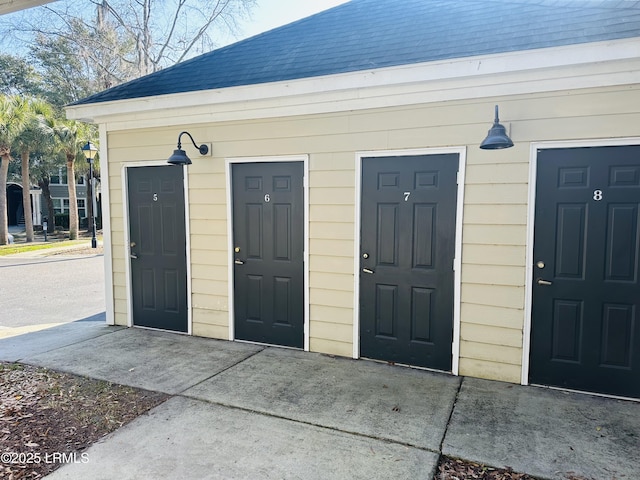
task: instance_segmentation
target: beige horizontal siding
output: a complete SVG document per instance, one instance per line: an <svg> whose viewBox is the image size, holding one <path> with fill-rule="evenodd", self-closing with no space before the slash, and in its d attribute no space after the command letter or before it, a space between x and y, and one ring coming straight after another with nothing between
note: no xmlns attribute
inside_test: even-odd
<svg viewBox="0 0 640 480"><path fill-rule="evenodd" d="M192 219L190 223L190 228L191 234L200 235L206 235L212 232L222 235L226 235L227 222L223 220L201 219Z"/></svg>
<svg viewBox="0 0 640 480"><path fill-rule="evenodd" d="M526 184L467 184L465 191L465 203L476 205L494 205L498 204L503 205L516 204L527 205L528 192Z"/></svg>
<svg viewBox="0 0 640 480"><path fill-rule="evenodd" d="M527 236L526 226L522 225L498 225L500 226L466 224L464 232L465 238L476 244L491 245L501 245L526 246L526 234Z"/></svg>
<svg viewBox="0 0 640 480"><path fill-rule="evenodd" d="M192 329L192 335L228 340L228 326L221 326L212 324L209 317L204 317L205 322L203 323L195 321L195 318L202 318L200 314L202 311L194 309L194 319Z"/></svg>
<svg viewBox="0 0 640 480"><path fill-rule="evenodd" d="M463 264L490 265L517 266L523 267L525 262L526 250L523 246L480 244L472 244L471 241L482 241L479 239L464 237L463 244L462 258Z"/></svg>
<svg viewBox="0 0 640 480"><path fill-rule="evenodd" d="M460 375L490 379L513 383L520 383L520 375L521 369L520 365L514 365L502 362L495 362L472 358L466 358L461 355L459 366L459 371Z"/></svg>
<svg viewBox="0 0 640 480"><path fill-rule="evenodd" d="M192 265L207 266L222 266L226 268L229 262L230 254L226 251L215 251L204 249L192 249L191 256Z"/></svg>
<svg viewBox="0 0 640 480"><path fill-rule="evenodd" d="M224 311L228 311L229 306L228 295L216 295L208 293L204 294L193 293L192 296L192 304L194 309L209 310Z"/></svg>
<svg viewBox="0 0 640 480"><path fill-rule="evenodd" d="M216 231L212 231L209 235L203 234L191 234L190 238L191 244L191 248L195 250L208 250L222 252L227 252L227 236Z"/></svg>
<svg viewBox="0 0 640 480"><path fill-rule="evenodd" d="M354 242L350 240L319 239L318 239L310 239L310 252L315 255L343 257L352 258L354 253ZM350 260L345 260L343 261L347 262Z"/></svg>
<svg viewBox="0 0 640 480"><path fill-rule="evenodd" d="M332 323L338 323L352 326L354 318L353 317L353 309L330 306L318 305L311 305L310 310L310 318L311 322L322 322L329 321Z"/></svg>
<svg viewBox="0 0 640 480"><path fill-rule="evenodd" d="M482 344L475 341L471 341L462 340L460 345L461 357L487 361L498 363L502 363L519 366L521 363L522 351L520 346L515 347L511 346L497 345L492 345L491 348L487 348Z"/></svg>
<svg viewBox="0 0 640 480"><path fill-rule="evenodd" d="M483 305L489 305L501 307L520 309L524 307L524 288L517 286L509 286L486 284L473 284L463 283L461 292L462 302Z"/></svg>
<svg viewBox="0 0 640 480"><path fill-rule="evenodd" d="M461 306L461 316L466 324L474 324L499 327L517 330L521 329L524 317L524 311L520 309L507 308L493 305L481 305L469 303L463 303Z"/></svg>
<svg viewBox="0 0 640 480"><path fill-rule="evenodd" d="M331 290L336 290L346 292L353 292L354 288L354 279L352 274L343 274L319 272L312 272L310 275L310 287Z"/></svg>
<svg viewBox="0 0 640 480"><path fill-rule="evenodd" d="M353 295L353 291L345 291L320 288L312 288L310 295L310 301L311 305L321 305L339 307L348 309L353 307L354 303Z"/></svg>
<svg viewBox="0 0 640 480"><path fill-rule="evenodd" d="M223 296L227 295L228 291L228 285L226 280L212 280L196 278L192 278L192 290L193 294L214 295L219 296Z"/></svg>
<svg viewBox="0 0 640 480"><path fill-rule="evenodd" d="M336 257L325 255L311 255L309 263L311 272L322 272L348 274L352 274L354 268L352 262L346 261L344 257Z"/></svg>
<svg viewBox="0 0 640 480"><path fill-rule="evenodd" d="M317 339L321 339L334 341L338 340L346 344L351 344L353 337L353 329L351 325L322 321L318 322L314 322L311 326L311 337Z"/></svg>
<svg viewBox="0 0 640 480"><path fill-rule="evenodd" d="M188 171L193 320L193 334L227 339L229 318L228 277L227 199L228 191L224 158L258 156L309 155L309 190L310 350L351 357L353 347L354 272L356 185L355 154L362 151L457 146L466 147L467 159L463 234L460 374L519 382L524 314L530 141L540 141L638 136L640 87L636 85L397 107L339 113L244 121L108 132L109 145L114 301L116 323L126 324L128 312L126 276L128 252L124 245L127 225L123 215L122 166L130 162L163 161L174 147L178 131L189 130L199 142L212 142L213 155L201 158L194 151ZM500 104L501 119L515 142L514 148L501 151L483 151L477 147L491 125L494 104ZM407 86L407 91L418 90L420 85Z"/></svg>
<svg viewBox="0 0 640 480"><path fill-rule="evenodd" d="M332 222L312 222L310 226L310 239L325 239L354 240L354 227L352 223Z"/></svg>
<svg viewBox="0 0 640 480"><path fill-rule="evenodd" d="M482 185L486 184L493 185L512 183L524 185L528 184L529 174L529 167L528 163L518 163L496 164L493 163L489 164L472 164L467 167L466 172L467 179L466 180L467 185Z"/></svg>
<svg viewBox="0 0 640 480"><path fill-rule="evenodd" d="M521 329L515 329L476 324L465 322L461 325L461 340L472 342L485 344L493 346L498 345L520 348L522 345L522 333Z"/></svg>
<svg viewBox="0 0 640 480"><path fill-rule="evenodd" d="M353 224L354 220L354 209L353 205L310 205L310 222L331 223L331 222L338 223L342 223Z"/></svg>
<svg viewBox="0 0 640 480"><path fill-rule="evenodd" d="M481 265L470 264L466 264L462 274L462 282L472 284L482 284L512 286L524 286L525 272L523 268L518 266Z"/></svg>
<svg viewBox="0 0 640 480"><path fill-rule="evenodd" d="M310 350L314 352L320 352L333 355L348 357L352 356L352 344L319 338L311 337L310 340Z"/></svg>
<svg viewBox="0 0 640 480"><path fill-rule="evenodd" d="M496 226L505 225L526 225L527 217L527 205L502 204L480 205L476 205L465 203L464 210L464 215L465 225L480 224Z"/></svg>

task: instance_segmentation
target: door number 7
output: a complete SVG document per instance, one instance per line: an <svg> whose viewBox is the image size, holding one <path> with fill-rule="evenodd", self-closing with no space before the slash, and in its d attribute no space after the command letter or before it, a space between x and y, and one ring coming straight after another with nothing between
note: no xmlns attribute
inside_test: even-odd
<svg viewBox="0 0 640 480"><path fill-rule="evenodd" d="M407 202L411 194L411 192L404 192L404 201Z"/></svg>

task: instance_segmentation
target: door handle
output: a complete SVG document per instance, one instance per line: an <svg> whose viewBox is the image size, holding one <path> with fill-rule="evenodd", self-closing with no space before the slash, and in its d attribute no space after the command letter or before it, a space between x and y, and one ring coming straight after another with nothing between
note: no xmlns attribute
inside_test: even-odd
<svg viewBox="0 0 640 480"><path fill-rule="evenodd" d="M234 262L236 265L243 265L245 262L241 260L237 259L235 259Z"/></svg>
<svg viewBox="0 0 640 480"><path fill-rule="evenodd" d="M135 252L130 252L130 258L132 259L136 259L138 258L137 254L133 253Z"/></svg>
<svg viewBox="0 0 640 480"><path fill-rule="evenodd" d="M540 285L547 286L552 285L552 282L550 281L544 280L540 278L539 277L536 281L537 284Z"/></svg>
<svg viewBox="0 0 640 480"><path fill-rule="evenodd" d="M374 274L374 271L370 269L366 268L364 268L363 267L362 272L369 274Z"/></svg>

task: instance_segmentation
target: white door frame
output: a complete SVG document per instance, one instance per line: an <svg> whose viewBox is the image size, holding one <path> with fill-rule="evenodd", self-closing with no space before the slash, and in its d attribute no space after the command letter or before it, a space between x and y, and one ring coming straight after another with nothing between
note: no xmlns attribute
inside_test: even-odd
<svg viewBox="0 0 640 480"><path fill-rule="evenodd" d="M537 142L532 142L530 146L530 161L527 228L525 277L525 301L523 335L521 385L529 385L529 360L531 344L532 306L532 292L533 264L534 236L537 175L537 154L539 150L555 148L566 148L597 147L635 145L640 145L640 137L624 137L626 138L559 141Z"/></svg>
<svg viewBox="0 0 640 480"><path fill-rule="evenodd" d="M233 188L232 168L233 164L250 163L303 162L303 170L304 217L303 221L304 229L303 263L304 269L304 287L303 291L304 317L304 351L310 351L310 333L309 272L309 165L309 154L298 155L251 157L233 157L225 159L226 188L227 192L227 223L228 257L228 296L229 326L229 340L235 341L235 317L234 304L235 300L234 281L234 270L233 255L234 251L233 232Z"/></svg>
<svg viewBox="0 0 640 480"><path fill-rule="evenodd" d="M163 166L169 168L182 168L183 172L184 202L185 210L186 260L187 286L187 330L186 334L192 335L192 283L191 260L190 233L190 225L189 220L190 216L188 196L188 171L186 166L181 167L169 165L166 161L144 161L124 164L122 169L123 214L124 222L124 249L127 304L127 323L128 327L133 327L133 304L131 270L131 262L128 256L130 251L130 226L129 209L128 186L128 169L132 167L158 167ZM179 334L184 334L184 332L172 332ZM141 327L135 326L139 328L149 328L147 327Z"/></svg>
<svg viewBox="0 0 640 480"><path fill-rule="evenodd" d="M356 152L355 161L355 198L354 267L354 305L353 328L353 359L360 358L360 312L359 308L360 298L360 257L361 229L362 163L365 158L369 158L393 156L418 156L446 154L458 154L458 160L456 215L454 270L454 306L452 356L452 375L458 375L459 369L461 305L461 282L462 236L464 197L466 162L466 147L446 147L442 148L434 148Z"/></svg>

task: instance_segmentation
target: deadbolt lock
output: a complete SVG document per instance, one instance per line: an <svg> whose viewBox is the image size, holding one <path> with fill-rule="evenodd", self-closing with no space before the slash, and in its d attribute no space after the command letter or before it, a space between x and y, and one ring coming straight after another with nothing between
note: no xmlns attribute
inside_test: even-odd
<svg viewBox="0 0 640 480"><path fill-rule="evenodd" d="M235 253L239 253L240 252L240 248L239 247L235 247L234 250Z"/></svg>
<svg viewBox="0 0 640 480"><path fill-rule="evenodd" d="M365 259L368 259L369 258L369 254L367 253L365 253L361 256Z"/></svg>
<svg viewBox="0 0 640 480"><path fill-rule="evenodd" d="M538 261L536 264L536 266L540 269L546 268L545 267L545 263L542 261Z"/></svg>

